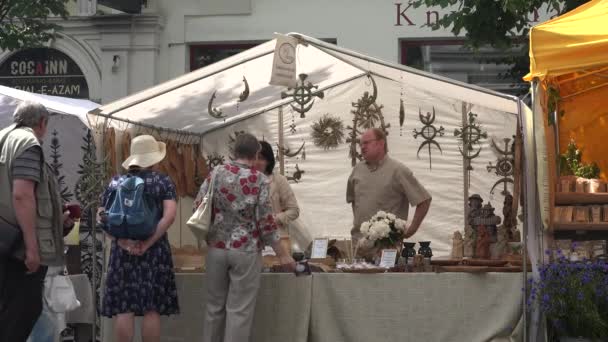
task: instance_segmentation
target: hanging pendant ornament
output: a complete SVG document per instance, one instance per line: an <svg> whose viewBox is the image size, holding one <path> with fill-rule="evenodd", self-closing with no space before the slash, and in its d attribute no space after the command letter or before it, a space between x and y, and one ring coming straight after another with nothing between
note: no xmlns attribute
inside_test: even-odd
<svg viewBox="0 0 608 342"><path fill-rule="evenodd" d="M295 134L297 132L296 127L296 125L294 112L292 109L291 114L291 116L292 122L289 127L292 134Z"/></svg>
<svg viewBox="0 0 608 342"><path fill-rule="evenodd" d="M220 119L225 118L221 110L218 109L213 107L213 102L216 97L216 91L214 91L208 103L208 114L213 117L217 119Z"/></svg>
<svg viewBox="0 0 608 342"><path fill-rule="evenodd" d="M303 145L302 156L302 160L306 160L306 153L305 146L305 142L303 139Z"/></svg>
<svg viewBox="0 0 608 342"><path fill-rule="evenodd" d="M440 145L434 140L438 136L440 137L444 135L444 130L443 126L439 126L439 128L437 128L433 125L436 117L435 110L433 106L432 113L428 112L424 116L422 113L420 108L419 111L419 117L420 121L423 125L420 131L413 129L413 135L416 140L420 135L424 140L419 147L417 152L417 156L419 159L419 154L421 150L425 145L428 146L429 162L429 169L432 169L432 164L431 145L435 145L439 150L442 155L442 150Z"/></svg>
<svg viewBox="0 0 608 342"><path fill-rule="evenodd" d="M487 167L487 171L491 173L494 169L495 174L501 177L492 187L490 193L493 194L495 189L499 184L503 183L503 189L500 193L506 196L509 193L507 187L509 183L513 184L514 182L512 177L514 173L514 142L509 149L510 138L504 138L504 150L497 146L492 138L491 144L492 148L498 152L499 156L494 167L491 161Z"/></svg>
<svg viewBox="0 0 608 342"><path fill-rule="evenodd" d="M250 92L249 85L245 76L243 76L243 81L245 89L240 94L238 102L243 102L248 99Z"/></svg>
<svg viewBox="0 0 608 342"><path fill-rule="evenodd" d="M400 99L400 105L399 116L400 132L400 136L402 136L402 133L405 116L405 112L403 99Z"/></svg>
<svg viewBox="0 0 608 342"><path fill-rule="evenodd" d="M294 88L292 93L284 92L281 93L281 99L284 99L288 97L292 97L296 104L291 103L290 105L292 109L299 113L301 118L305 118L305 113L309 111L312 107L314 103L314 96L323 99L324 97L324 92L317 90L319 85L314 85L310 82L305 82L309 75L305 74L299 74L299 78L298 85ZM288 87L288 91L293 89L289 88Z"/></svg>
<svg viewBox="0 0 608 342"><path fill-rule="evenodd" d="M298 164L295 165L295 170L292 175L287 177L288 180L291 180L297 183L302 180L302 176L305 172L304 170L300 170Z"/></svg>
<svg viewBox="0 0 608 342"><path fill-rule="evenodd" d="M469 182L470 180L470 173L473 169L471 163L473 159L478 157L481 151L481 147L482 139L487 139L487 133L482 131L481 126L476 120L477 115L469 111L468 116L468 123L463 125L461 129L455 129L454 136L459 138L460 143L459 150L464 159L466 169L469 173Z"/></svg>
<svg viewBox="0 0 608 342"><path fill-rule="evenodd" d="M388 129L391 124L385 123L382 111L383 105L379 105L375 102L378 95L378 90L375 82L370 73L366 76L371 80L373 88L373 94L370 96L369 92L365 91L362 97L355 102L350 103L354 109L350 111L353 115L353 122L352 126L347 126L347 128L350 132L346 141L350 146L349 153L349 157L351 160L351 164L354 168L358 160L359 161L363 158L357 149L360 140L359 137L362 133L362 131L379 126L388 137Z"/></svg>
<svg viewBox="0 0 608 342"><path fill-rule="evenodd" d="M292 158L297 156L301 153L304 148L305 144L304 140L302 144L297 151L293 152L291 152L290 148L284 146L282 147L277 144L278 149L279 147L280 154L281 154L287 157Z"/></svg>

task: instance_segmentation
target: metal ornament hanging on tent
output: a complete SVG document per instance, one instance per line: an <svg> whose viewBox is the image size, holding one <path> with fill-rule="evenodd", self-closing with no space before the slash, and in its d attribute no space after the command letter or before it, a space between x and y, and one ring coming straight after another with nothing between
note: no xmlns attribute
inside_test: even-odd
<svg viewBox="0 0 608 342"><path fill-rule="evenodd" d="M301 118L305 118L305 113L309 111L312 107L314 103L314 96L323 99L324 97L324 92L317 90L319 85L314 85L310 82L305 82L309 75L305 74L299 74L299 80L296 87L294 88L292 93L284 92L281 93L281 99L284 99L288 97L292 97L295 102L295 106L292 102L290 105L292 109L299 113ZM293 89L289 88L288 87L288 91Z"/></svg>
<svg viewBox="0 0 608 342"><path fill-rule="evenodd" d="M240 94L236 104L237 114L240 108L240 103L243 102L248 99L250 92L249 85L247 80L245 76L243 76L243 81L245 89Z"/></svg>
<svg viewBox="0 0 608 342"><path fill-rule="evenodd" d="M428 146L429 162L429 169L432 169L431 145L435 145L439 150L442 154L443 153L439 143L436 142L435 139L438 135L440 137L444 135L444 130L443 126L439 126L437 129L433 124L435 120L436 116L435 110L433 106L432 113L428 112L427 111L426 115L422 115L421 109L419 107L419 118L421 122L424 125L419 132L415 128L413 131L413 135L416 140L420 135L424 140L419 147L417 152L417 156L419 159L419 152L425 145Z"/></svg>
<svg viewBox="0 0 608 342"><path fill-rule="evenodd" d="M214 91L208 103L208 114L212 117L219 119L225 118L225 115L223 115L222 111L218 109L213 107L213 102L216 97L216 92L218 91Z"/></svg>
<svg viewBox="0 0 608 342"><path fill-rule="evenodd" d="M207 165L210 172L211 171L217 166L224 164L225 160L224 156L214 152L206 157L207 161Z"/></svg>
<svg viewBox="0 0 608 342"><path fill-rule="evenodd" d="M301 152L305 151L305 141L303 141L302 145L295 152L291 152L290 148L284 146L282 147L277 144L278 150L279 148L279 153L290 158L293 158L298 156ZM306 157L302 158L305 159L305 158Z"/></svg>
<svg viewBox="0 0 608 342"><path fill-rule="evenodd" d="M509 193L507 187L508 183L514 184L512 177L514 173L514 142L509 149L510 138L504 138L504 150L497 146L492 138L491 146L500 154L494 166L491 161L487 167L487 171L491 173L494 169L495 174L501 177L492 187L490 193L494 195L494 190L499 184L503 183L503 189L500 193L506 196Z"/></svg>
<svg viewBox="0 0 608 342"><path fill-rule="evenodd" d="M321 147L325 150L332 148L336 148L343 142L344 132L344 126L342 121L339 117L333 116L328 113L326 113L316 122L311 127L312 131L311 135L315 145Z"/></svg>
<svg viewBox="0 0 608 342"><path fill-rule="evenodd" d="M297 132L296 128L296 124L295 119L294 112L295 111L291 110L291 115L292 123L289 125L290 131L293 135L294 134Z"/></svg>
<svg viewBox="0 0 608 342"><path fill-rule="evenodd" d="M383 105L379 105L375 102L378 95L378 90L375 82L370 73L366 76L371 80L373 91L372 95L370 96L369 92L365 91L362 97L351 104L354 109L350 111L353 115L353 121L352 126L347 126L347 129L350 130L346 143L350 144L349 156L353 167L363 158L357 150L357 146L359 143L359 137L363 130L375 127L377 123L388 137L388 129L391 124L385 123L382 111Z"/></svg>
<svg viewBox="0 0 608 342"><path fill-rule="evenodd" d="M482 131L481 126L476 120L477 115L469 111L468 116L468 122L463 125L461 129L455 129L454 136L459 138L460 143L459 150L465 161L466 168L469 172L473 170L471 163L473 159L478 157L481 151L481 145L482 139L487 139L487 133Z"/></svg>
<svg viewBox="0 0 608 342"><path fill-rule="evenodd" d="M286 178L297 183L302 179L302 175L306 172L304 170L300 170L298 164L295 165L295 170L291 176L287 176Z"/></svg>
<svg viewBox="0 0 608 342"><path fill-rule="evenodd" d="M399 116L400 132L400 136L402 136L402 133L405 116L405 111L403 97L403 73L400 73L400 105Z"/></svg>

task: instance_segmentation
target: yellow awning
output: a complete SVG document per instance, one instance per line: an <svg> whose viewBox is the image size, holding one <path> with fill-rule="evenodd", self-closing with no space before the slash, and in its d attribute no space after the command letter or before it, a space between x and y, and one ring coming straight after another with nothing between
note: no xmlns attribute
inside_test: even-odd
<svg viewBox="0 0 608 342"><path fill-rule="evenodd" d="M561 16L532 28L530 34L530 73L523 78L529 82L536 77L542 79L549 75L555 76L597 66L608 64L608 0L593 0Z"/></svg>

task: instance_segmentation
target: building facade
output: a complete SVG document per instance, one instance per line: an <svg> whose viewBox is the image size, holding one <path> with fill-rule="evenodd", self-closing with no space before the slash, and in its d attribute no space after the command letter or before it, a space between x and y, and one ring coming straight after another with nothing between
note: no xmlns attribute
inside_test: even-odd
<svg viewBox="0 0 608 342"><path fill-rule="evenodd" d="M44 48L0 53L0 84L45 94L83 98L106 103L199 68L273 38L275 32L297 32L325 40L362 53L396 63L400 63L470 83L505 92L516 92L519 80L502 77L509 66L495 64L486 60L505 54L491 49L482 49L477 56L462 48L462 39L445 30L432 30L430 26L451 9L415 8L407 1L367 0L312 0L306 1L280 0L147 0L138 14L123 13L98 4L92 0L80 0L69 8L73 15L68 20L54 19L64 28L57 39ZM530 14L530 23L534 24L549 18L553 14L540 11ZM129 0L121 3L138 3L143 0ZM113 1L99 1L106 4Z"/></svg>

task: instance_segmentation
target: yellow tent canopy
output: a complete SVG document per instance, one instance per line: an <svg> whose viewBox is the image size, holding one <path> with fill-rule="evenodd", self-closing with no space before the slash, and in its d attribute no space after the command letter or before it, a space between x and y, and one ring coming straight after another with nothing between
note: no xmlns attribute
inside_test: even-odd
<svg viewBox="0 0 608 342"><path fill-rule="evenodd" d="M608 152L605 141L608 130L608 0L593 0L561 16L532 28L530 32L530 73L523 79L538 82L538 91L536 100L542 105L547 133L547 141L549 160L549 168L553 170L550 177L555 185L555 161L557 157L553 151L555 136L553 131L548 124L549 110L549 103L556 104L558 115L558 132L559 154L564 153L570 141L574 141L582 153L582 162L587 163L596 162L601 169L600 178L608 179Z"/></svg>
<svg viewBox="0 0 608 342"><path fill-rule="evenodd" d="M548 75L556 76L608 64L608 0L593 0L561 16L532 28L530 34L530 73L524 78L529 81L536 77L542 79Z"/></svg>

